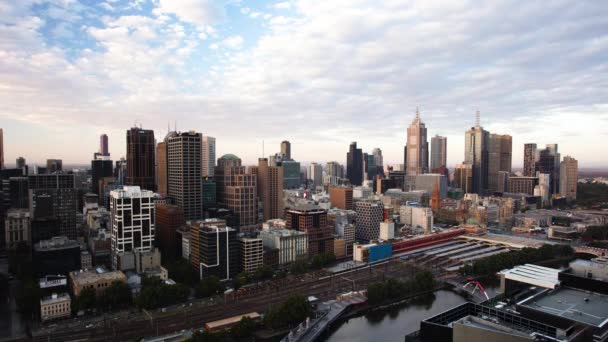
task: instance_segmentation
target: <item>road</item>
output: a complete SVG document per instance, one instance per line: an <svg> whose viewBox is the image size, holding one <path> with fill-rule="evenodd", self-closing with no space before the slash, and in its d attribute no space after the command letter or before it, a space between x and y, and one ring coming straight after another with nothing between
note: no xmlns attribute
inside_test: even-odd
<svg viewBox="0 0 608 342"><path fill-rule="evenodd" d="M131 318L105 320L90 328L60 324L54 327L34 332L33 341L114 341L137 340L143 337L157 336L172 333L183 329L200 328L207 322L255 311L264 312L273 306L281 304L289 297L295 294L306 296L316 296L322 300L333 299L338 294L348 291L365 289L369 283L376 281L383 280L386 276L408 278L415 274L415 268L397 259L362 269L352 270L337 276L318 275L313 277L301 278L289 278L278 287L265 287L265 290L258 292L253 291L237 299L217 300L213 303L203 304L199 303L163 312L158 311L135 315Z"/></svg>

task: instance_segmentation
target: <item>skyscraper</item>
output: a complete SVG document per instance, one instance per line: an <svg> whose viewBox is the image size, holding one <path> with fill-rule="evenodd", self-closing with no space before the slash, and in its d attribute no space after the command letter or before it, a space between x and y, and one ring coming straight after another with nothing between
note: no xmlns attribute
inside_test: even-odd
<svg viewBox="0 0 608 342"><path fill-rule="evenodd" d="M4 154L3 135L3 130L4 129L0 128L0 169L4 169L5 168L4 159Z"/></svg>
<svg viewBox="0 0 608 342"><path fill-rule="evenodd" d="M503 171L506 172L511 172L512 141L511 135L490 134L488 156L488 190L492 192L499 191L499 172Z"/></svg>
<svg viewBox="0 0 608 342"><path fill-rule="evenodd" d="M238 239L236 230L226 225L226 221L217 219L208 219L201 221L193 221L190 228L191 256L191 263L194 269L201 279L211 276L216 276L222 280L229 279L237 275L239 268L239 256L240 244Z"/></svg>
<svg viewBox="0 0 608 342"><path fill-rule="evenodd" d="M382 150L379 148L377 147L372 150L372 154L374 155L374 160L376 163L376 167L380 168L379 169L379 171L382 170L382 169L384 165L384 158L382 155Z"/></svg>
<svg viewBox="0 0 608 342"><path fill-rule="evenodd" d="M97 159L91 161L91 177L92 187L91 185L92 192L100 196L103 190L104 189L100 189L100 181L104 178L113 176L113 161L106 156L98 156Z"/></svg>
<svg viewBox="0 0 608 342"><path fill-rule="evenodd" d="M367 180L373 180L378 172L376 165L375 158L373 154L363 153L364 171L364 179Z"/></svg>
<svg viewBox="0 0 608 342"><path fill-rule="evenodd" d="M218 204L232 210L239 219L240 227L242 231L254 230L257 223L257 176L247 172L246 167L242 166L240 158L232 154L227 154L219 158L215 170L215 177L217 189L217 200Z"/></svg>
<svg viewBox="0 0 608 342"><path fill-rule="evenodd" d="M28 175L30 215L32 221L47 220L56 220L58 228L56 232L60 235L64 235L71 239L77 239L76 216L78 206L77 191L73 174L40 174L42 175ZM38 223L32 222L32 236L40 236L35 230Z"/></svg>
<svg viewBox="0 0 608 342"><path fill-rule="evenodd" d="M488 156L489 132L483 129L480 124L479 110L477 114L476 126L465 132L465 164L468 164L472 166L472 186L469 192L481 194L488 189Z"/></svg>
<svg viewBox="0 0 608 342"><path fill-rule="evenodd" d="M547 144L546 148L538 151L538 156L536 166L536 171L541 173L550 175L550 190L549 188L550 195L560 193L559 184L560 186L560 155L558 152L558 144Z"/></svg>
<svg viewBox="0 0 608 342"><path fill-rule="evenodd" d="M421 174L428 172L428 158L429 156L428 151L427 130L425 124L421 121L419 112L417 108L415 118L407 129L406 151L406 175L411 176Z"/></svg>
<svg viewBox="0 0 608 342"><path fill-rule="evenodd" d="M523 176L530 177L534 177L536 174L536 158L537 144L533 143L524 144L524 159L523 172Z"/></svg>
<svg viewBox="0 0 608 342"><path fill-rule="evenodd" d="M127 185L139 186L141 189L155 191L155 142L153 130L146 130L134 127L127 131L127 170L126 181Z"/></svg>
<svg viewBox="0 0 608 342"><path fill-rule="evenodd" d="M63 171L62 166L62 160L60 159L47 159L46 163L47 173L52 174Z"/></svg>
<svg viewBox="0 0 608 342"><path fill-rule="evenodd" d="M16 168L21 169L23 169L26 165L26 159L23 157L18 157L16 160Z"/></svg>
<svg viewBox="0 0 608 342"><path fill-rule="evenodd" d="M281 144L281 154L287 159L291 159L291 145L289 141L282 141Z"/></svg>
<svg viewBox="0 0 608 342"><path fill-rule="evenodd" d="M99 151L101 156L110 156L108 146L108 136L105 134L101 134L100 139L100 149Z"/></svg>
<svg viewBox="0 0 608 342"><path fill-rule="evenodd" d="M363 157L362 150L357 148L357 142L352 142L349 147L349 151L347 154L347 177L351 184L358 186L362 184L363 178Z"/></svg>
<svg viewBox="0 0 608 342"><path fill-rule="evenodd" d="M111 254L113 268L117 267L119 254L126 252L132 252L136 250L147 252L152 250L155 237L155 206L153 201L154 193L151 191L141 189L137 186L125 186L121 189L111 191L111 202L110 206L111 212Z"/></svg>
<svg viewBox="0 0 608 342"><path fill-rule="evenodd" d="M280 166L269 166L267 158L259 158L258 163L258 177L257 181L258 187L258 194L264 205L264 221L272 219L281 218L283 213L283 168Z"/></svg>
<svg viewBox="0 0 608 342"><path fill-rule="evenodd" d="M323 182L323 169L321 164L313 162L309 165L308 172L308 178L309 180L312 184L315 189L317 186L321 186Z"/></svg>
<svg viewBox="0 0 608 342"><path fill-rule="evenodd" d="M578 170L578 161L570 156L565 156L562 161L560 167L560 193L566 197L567 201L572 201L576 200L577 194Z"/></svg>
<svg viewBox="0 0 608 342"><path fill-rule="evenodd" d="M157 171L156 169L157 185L157 192L163 195L168 195L167 162L167 143L164 141L158 143L156 147L156 163Z"/></svg>
<svg viewBox="0 0 608 342"><path fill-rule="evenodd" d="M332 177L342 178L344 177L343 173L343 169L342 165L335 161L331 161L326 163L326 166L325 171L328 176L334 176Z"/></svg>
<svg viewBox="0 0 608 342"><path fill-rule="evenodd" d="M167 153L167 195L174 200L176 205L180 206L183 210L185 219L189 220L202 219L202 208L201 146L202 134L192 131L180 133L175 132L168 135L166 139Z"/></svg>
<svg viewBox="0 0 608 342"><path fill-rule="evenodd" d="M439 135L435 135L435 136L431 138L431 164L430 169L431 167L432 172L438 172L438 168L439 169L443 167L447 167L447 138Z"/></svg>
<svg viewBox="0 0 608 342"><path fill-rule="evenodd" d="M202 141L202 177L213 177L214 175L216 156L216 138L208 136L203 136Z"/></svg>
<svg viewBox="0 0 608 342"><path fill-rule="evenodd" d="M371 240L379 239L380 229L380 224L383 220L384 216L384 207L381 201L364 200L360 201L357 201L355 205L356 217L356 240L367 244Z"/></svg>

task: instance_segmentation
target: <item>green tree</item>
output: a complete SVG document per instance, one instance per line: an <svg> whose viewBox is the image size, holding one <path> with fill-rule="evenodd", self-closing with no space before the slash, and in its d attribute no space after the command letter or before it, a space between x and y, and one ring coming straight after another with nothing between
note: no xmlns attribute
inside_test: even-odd
<svg viewBox="0 0 608 342"><path fill-rule="evenodd" d="M103 293L99 298L98 305L99 308L105 310L113 310L127 307L131 305L132 301L132 292L127 284L119 281L114 281L111 285L106 288Z"/></svg>
<svg viewBox="0 0 608 342"><path fill-rule="evenodd" d="M311 316L313 312L309 302L304 297L297 295L290 297L282 304L278 307L272 308L267 311L264 317L264 323L268 328L277 329L298 324L306 319L306 318Z"/></svg>
<svg viewBox="0 0 608 342"><path fill-rule="evenodd" d="M170 278L179 283L188 285L192 285L195 283L195 279L191 264L188 260L181 258L179 259L168 263L167 268Z"/></svg>
<svg viewBox="0 0 608 342"><path fill-rule="evenodd" d="M232 328L230 331L232 336L239 338L244 338L252 336L253 333L256 327L256 323L252 319L248 317L242 317L240 321L234 326Z"/></svg>
<svg viewBox="0 0 608 342"><path fill-rule="evenodd" d="M309 268L308 262L303 260L297 260L290 265L290 273L295 275L302 274L308 272Z"/></svg>
<svg viewBox="0 0 608 342"><path fill-rule="evenodd" d="M199 282L195 289L195 294L197 298L204 298L219 294L222 289L221 283L219 278L215 276L211 276L204 279Z"/></svg>
<svg viewBox="0 0 608 342"><path fill-rule="evenodd" d="M76 297L72 300L72 311L75 312L82 310L86 311L95 308L97 299L96 296L96 290L93 288L84 288L80 293L80 295Z"/></svg>
<svg viewBox="0 0 608 342"><path fill-rule="evenodd" d="M242 272L238 274L233 281L233 286L235 290L240 288L244 286L249 283L250 279L249 280L249 276L246 272Z"/></svg>
<svg viewBox="0 0 608 342"><path fill-rule="evenodd" d="M264 280L272 278L274 273L272 267L271 267L267 265L262 265L255 270L254 277L258 280Z"/></svg>

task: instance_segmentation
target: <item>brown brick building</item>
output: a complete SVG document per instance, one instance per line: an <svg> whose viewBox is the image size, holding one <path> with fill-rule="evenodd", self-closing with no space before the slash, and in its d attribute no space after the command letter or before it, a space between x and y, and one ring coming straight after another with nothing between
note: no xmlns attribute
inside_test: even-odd
<svg viewBox="0 0 608 342"><path fill-rule="evenodd" d="M329 252L333 253L334 244L333 229L329 223L327 217L327 211L315 205L299 205L292 208L286 208L285 213L286 225L288 229L292 229L308 233L308 253L309 257L314 257L315 255Z"/></svg>
<svg viewBox="0 0 608 342"><path fill-rule="evenodd" d="M348 210L353 210L353 189L350 187L342 187L331 186L329 189L329 196L332 207Z"/></svg>

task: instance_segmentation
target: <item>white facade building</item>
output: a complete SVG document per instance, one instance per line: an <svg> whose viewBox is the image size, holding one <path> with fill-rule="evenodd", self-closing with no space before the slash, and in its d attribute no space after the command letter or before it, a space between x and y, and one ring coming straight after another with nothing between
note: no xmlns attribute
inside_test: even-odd
<svg viewBox="0 0 608 342"><path fill-rule="evenodd" d="M155 235L155 228L154 219L155 215L154 192L146 190L141 190L139 186L125 186L121 189L113 190L110 195L111 199L111 222L112 228L111 239L112 259L113 267L117 267L117 255L126 252L131 252L136 250L145 251L152 251Z"/></svg>
<svg viewBox="0 0 608 342"><path fill-rule="evenodd" d="M213 137L203 136L202 141L202 177L214 177L214 172L216 160L216 139Z"/></svg>

